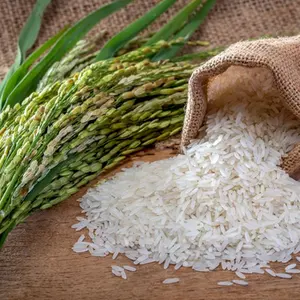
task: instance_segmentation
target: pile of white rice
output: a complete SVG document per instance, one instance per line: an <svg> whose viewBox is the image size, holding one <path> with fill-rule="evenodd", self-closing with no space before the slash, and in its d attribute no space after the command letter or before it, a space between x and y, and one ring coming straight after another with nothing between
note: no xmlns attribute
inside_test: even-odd
<svg viewBox="0 0 300 300"><path fill-rule="evenodd" d="M247 93L241 89L233 95L232 91L226 94L226 102L215 101L209 109L206 122L206 126L202 128L202 138L192 143L184 155L152 163L143 163L122 171L112 179L89 190L81 200L81 206L86 214L86 218L78 217L79 223L73 226L78 230L88 228L91 242L84 241L82 236L72 249L77 252L89 251L93 256L105 256L113 252L115 257L122 252L136 264L155 262L163 263L166 269L171 263L177 269L183 266L199 271L215 270L220 264L225 269L246 273L262 273L270 261L288 262L292 254L300 251L300 184L288 176L279 166L281 157L291 149L295 143L300 142L299 128L300 124L270 91L271 83L265 84L263 89L257 89L255 83L260 75L260 82L267 82L269 76L263 72L255 76L237 75L234 81L248 87Z"/></svg>

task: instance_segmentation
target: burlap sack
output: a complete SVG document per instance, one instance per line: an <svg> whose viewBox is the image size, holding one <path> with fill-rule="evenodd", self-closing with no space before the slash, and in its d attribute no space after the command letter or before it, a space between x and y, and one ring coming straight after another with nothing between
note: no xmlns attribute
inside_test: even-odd
<svg viewBox="0 0 300 300"><path fill-rule="evenodd" d="M228 45L243 39L255 38L265 34L278 35L291 35L299 33L300 25L300 0L217 0L213 9L194 37L194 39L210 40L212 46ZM221 72L234 62L248 66L265 64L275 70L276 74L283 74L276 79L287 103L299 117L299 106L293 106L298 100L296 93L299 89L299 80L297 86L297 74L295 65L299 68L300 54L297 61L298 65L293 64L293 59L297 59L297 53L299 38L291 39L286 39L283 43L276 41L270 43L266 41L262 44L239 44L232 47L223 54L196 72L191 79L192 87L189 100L187 115L184 128L183 139L184 144L195 134L205 111L205 97L202 87L197 84L199 79L202 83L208 77ZM0 80L14 60L18 35L36 0L0 0ZM66 25L73 23L110 0L52 0L45 13L37 45L39 45ZM101 22L91 34L104 29L108 30L111 36L138 17L142 15L161 0L134 0L130 5ZM182 7L187 4L190 0L177 0L174 6L158 19L147 31L155 31ZM289 156L284 162L284 166L290 173L295 171L300 155L300 145ZM280 69L276 63L279 59L277 49L280 49L280 53L285 53ZM287 77L291 81L285 80L283 70L288 70L291 65L294 72ZM290 49L291 44L295 55L291 56ZM195 91L199 91L199 97L193 97ZM273 54L266 60L266 52Z"/></svg>
<svg viewBox="0 0 300 300"><path fill-rule="evenodd" d="M196 39L209 40L213 46L227 45L245 39L257 37L264 34L281 35L290 35L299 33L300 23L300 0L217 0L215 6L194 37ZM1 78L13 61L16 53L16 44L18 35L36 0L0 0L0 77ZM38 42L39 45L66 25L73 23L110 0L52 0L50 5L47 8L43 20ZM101 22L94 32L106 28L111 35L115 33L138 17L142 15L161 0L134 0L130 5L109 17ZM150 31L156 30L190 0L177 0L175 4L150 27Z"/></svg>
<svg viewBox="0 0 300 300"><path fill-rule="evenodd" d="M191 139L196 137L204 119L207 107L207 83L211 78L224 72L231 66L258 67L264 67L272 71L274 79L274 83L278 91L281 95L283 104L294 114L300 119L300 35L292 37L265 39L256 41L246 42L240 42L230 46L226 51L208 61L193 72L189 82L189 92L185 118L182 135L182 146L187 145ZM296 175L300 169L300 143L283 159L282 167L292 176Z"/></svg>

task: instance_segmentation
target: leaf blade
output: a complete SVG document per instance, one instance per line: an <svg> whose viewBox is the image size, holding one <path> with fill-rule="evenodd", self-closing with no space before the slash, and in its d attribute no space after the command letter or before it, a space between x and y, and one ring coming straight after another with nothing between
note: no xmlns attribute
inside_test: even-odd
<svg viewBox="0 0 300 300"><path fill-rule="evenodd" d="M216 2L216 0L207 0L204 4L191 20L174 36L174 39L182 38L186 41L187 41L203 22L205 18ZM180 50L184 45L181 45L177 44L179 45L174 45L170 48L161 50L152 60L155 61L163 60L165 59L169 59L175 56Z"/></svg>
<svg viewBox="0 0 300 300"><path fill-rule="evenodd" d="M21 59L21 64L25 59L27 50L28 50L32 47L36 40L37 39L41 24L41 21L44 11L51 1L52 0L37 0L37 1L33 9L22 30L20 34L18 45L20 51Z"/></svg>
<svg viewBox="0 0 300 300"><path fill-rule="evenodd" d="M163 13L171 6L177 1L175 0L163 0L157 4L157 5L136 21L132 23L123 30L117 34L105 44L103 48L99 52L96 57L96 61L104 60L113 57L115 53L119 50L140 32L159 17Z"/></svg>
<svg viewBox="0 0 300 300"><path fill-rule="evenodd" d="M161 40L167 40L180 28L181 28L184 23L188 18L191 13L204 1L200 0L194 0L187 5L181 10L177 14L165 25L151 38L149 40L146 44L146 45L150 45L157 42Z"/></svg>
<svg viewBox="0 0 300 300"><path fill-rule="evenodd" d="M47 50L59 39L66 30L68 28L65 28L58 33L47 41L40 47L31 54L23 63L19 68L14 71L14 72L6 82L1 95L0 98L0 103L5 101L5 99L12 91L18 83L26 74L30 66Z"/></svg>
<svg viewBox="0 0 300 300"><path fill-rule="evenodd" d="M132 0L118 0L105 5L93 12L83 19L78 22L72 27L59 39L55 45L49 52L22 80L15 88L7 98L4 104L4 107L8 105L14 106L13 105L20 102L34 90L40 80L51 65L62 58L66 52L67 52L93 27L99 22L106 17L129 4Z"/></svg>
<svg viewBox="0 0 300 300"><path fill-rule="evenodd" d="M17 50L17 54L14 62L5 76L0 85L0 96L2 96L3 91L7 83L10 78L25 59L27 51L32 47L35 42L39 32L43 13L46 8L51 1L52 0L37 0L37 1L23 28L22 29L18 41ZM0 110L4 103L0 101Z"/></svg>

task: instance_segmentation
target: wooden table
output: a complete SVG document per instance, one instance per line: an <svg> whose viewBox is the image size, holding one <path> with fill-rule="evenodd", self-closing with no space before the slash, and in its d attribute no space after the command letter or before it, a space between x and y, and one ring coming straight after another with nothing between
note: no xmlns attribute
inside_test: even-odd
<svg viewBox="0 0 300 300"><path fill-rule="evenodd" d="M282 279L274 278L268 275L256 275L246 276L250 286L245 287L241 286L219 287L216 282L223 280L230 280L236 278L234 273L219 270L208 273L193 272L190 268L182 268L176 272L172 267L165 271L161 265L153 264L139 266L137 272L128 274L128 279L124 280L111 275L111 264L130 264L128 259L120 256L114 261L109 257L103 258L93 257L87 253L77 254L72 251L72 246L82 232L76 232L70 226L76 222L76 218L81 212L78 202L76 201L85 190L82 191L70 199L59 205L46 211L36 213L27 219L25 223L18 226L10 235L4 247L0 252L0 300L9 300L36 299L75 300L79 299L116 300L122 299L131 300L158 300L162 299L179 300L187 299L191 300L212 299L224 300L233 299L260 299L269 300L300 299L300 275L294 275L293 279ZM171 150L165 150L158 153L148 152L143 156L144 160L151 161L171 156ZM180 282L176 284L163 285L161 281L170 277L180 277ZM281 265L275 264L274 269L279 272L284 270ZM142 160L139 156L134 160Z"/></svg>

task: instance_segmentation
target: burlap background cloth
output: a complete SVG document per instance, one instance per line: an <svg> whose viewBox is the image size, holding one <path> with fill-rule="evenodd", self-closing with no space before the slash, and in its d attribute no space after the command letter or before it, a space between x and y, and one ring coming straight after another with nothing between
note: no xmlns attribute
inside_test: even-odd
<svg viewBox="0 0 300 300"><path fill-rule="evenodd" d="M268 68L273 72L276 84L284 99L285 104L300 118L300 36L289 39L275 40L267 40L255 42L238 43L197 70L193 75L190 81L190 89L186 117L183 130L182 143L186 144L192 138L196 136L199 127L203 120L206 108L205 83L209 78L224 71L231 65L242 65L247 67L264 66ZM217 45L228 45L244 39L254 38L268 34L274 36L295 35L300 33L300 0L217 0L216 4L203 25L194 36L194 38L210 41L212 46ZM17 37L36 0L0 0L0 79L4 75L15 56ZM53 0L47 9L43 21L39 39L37 44L41 44L65 25L73 23L108 1L102 0ZM145 12L160 0L136 0L128 6L100 23L94 32L107 29L111 35L115 33ZM298 145L284 161L283 166L291 175L300 169L300 145ZM165 14L159 18L157 22L150 27L149 32L157 29L180 8L189 2L188 0L178 0L174 6Z"/></svg>
<svg viewBox="0 0 300 300"><path fill-rule="evenodd" d="M228 45L237 41L266 34L279 35L288 35L295 34L299 31L300 15L300 0L217 0L216 5L201 28L194 37L211 41L212 45ZM16 43L18 35L36 0L0 0L0 77L6 72L7 68L13 61L16 51ZM65 25L73 23L105 3L109 3L112 0L52 0L45 13L38 44L42 43L50 36L54 34ZM115 33L142 14L160 0L134 0L130 5L106 19L96 29L96 31L105 28L109 30L110 34ZM172 15L181 7L189 2L189 0L178 0L172 8L166 13L152 26L150 30L158 28Z"/></svg>

